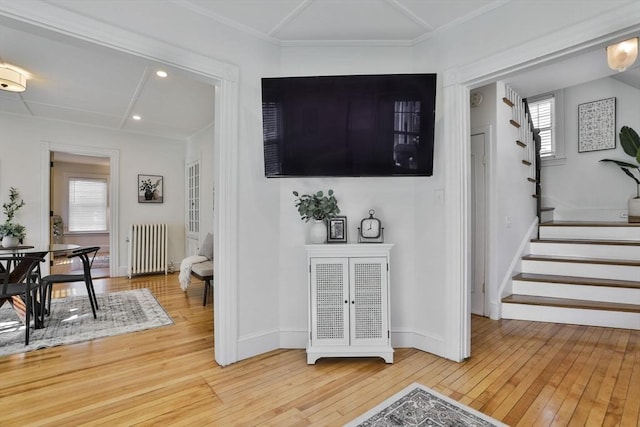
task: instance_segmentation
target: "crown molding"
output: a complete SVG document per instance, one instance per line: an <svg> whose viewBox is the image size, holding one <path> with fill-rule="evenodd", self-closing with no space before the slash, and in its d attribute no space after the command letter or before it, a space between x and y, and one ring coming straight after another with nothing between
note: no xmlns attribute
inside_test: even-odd
<svg viewBox="0 0 640 427"><path fill-rule="evenodd" d="M248 26L242 24L238 22L214 13L196 4L189 0L169 0L174 4L199 15L215 21L221 24L247 34L251 36L275 45L279 45L279 40Z"/></svg>
<svg viewBox="0 0 640 427"><path fill-rule="evenodd" d="M177 46L158 39L131 32L61 8L40 0L33 0L29 2L17 2L10 0L0 0L0 15L96 44L148 59L165 63L201 75L205 73L210 76L231 81L237 81L239 77L238 67L233 65L198 53L181 46Z"/></svg>
<svg viewBox="0 0 640 427"><path fill-rule="evenodd" d="M637 34L640 30L640 2L627 5L574 25L530 40L526 42L471 63L456 67L445 72L444 86L462 83L473 84L495 80L515 72L523 71L537 65L541 65L553 60L591 48L604 45L608 42L630 34Z"/></svg>
<svg viewBox="0 0 640 427"><path fill-rule="evenodd" d="M457 27L473 19L488 13L499 7L500 7L510 2L512 0L497 0L480 8L464 16L458 18L442 26L412 40L412 44L415 45L425 41L437 35L445 32L452 28Z"/></svg>
<svg viewBox="0 0 640 427"><path fill-rule="evenodd" d="M412 40L287 40L280 43L280 47L412 47L413 45Z"/></svg>

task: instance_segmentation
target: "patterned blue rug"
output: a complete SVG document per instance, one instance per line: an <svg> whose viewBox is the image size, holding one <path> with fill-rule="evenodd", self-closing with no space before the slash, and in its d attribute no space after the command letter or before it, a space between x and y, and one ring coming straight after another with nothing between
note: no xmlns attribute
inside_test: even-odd
<svg viewBox="0 0 640 427"><path fill-rule="evenodd" d="M0 356L30 351L42 348L71 344L174 324L172 320L148 289L138 289L125 291L97 294L98 307L96 320L94 319L87 295L53 299L51 305L51 314L45 320L46 328L31 330L29 346L24 346L24 325L7 302L0 309Z"/></svg>
<svg viewBox="0 0 640 427"><path fill-rule="evenodd" d="M344 426L347 427L395 427L399 426L460 427L502 427L506 425L471 408L461 404L450 398L434 391L418 383L413 383L382 403Z"/></svg>

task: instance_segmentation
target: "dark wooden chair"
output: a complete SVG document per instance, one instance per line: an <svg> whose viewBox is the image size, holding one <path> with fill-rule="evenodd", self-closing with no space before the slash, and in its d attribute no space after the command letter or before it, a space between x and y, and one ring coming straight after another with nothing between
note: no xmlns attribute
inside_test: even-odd
<svg viewBox="0 0 640 427"><path fill-rule="evenodd" d="M18 315L25 323L25 345L29 345L29 337L32 318L35 329L44 326L44 293L43 284L40 278L39 269L40 263L45 261L43 257L30 254L13 254L11 255L0 256L0 265L4 265L0 273L0 306L6 302L10 303Z"/></svg>
<svg viewBox="0 0 640 427"><path fill-rule="evenodd" d="M70 258L78 258L82 261L83 269L83 274L53 274L42 278L43 285L46 292L47 307L47 311L50 311L53 284L58 283L84 282L85 283L94 318L97 318L96 310L99 309L91 275L91 269L95 256L101 247L88 247L73 250L67 257Z"/></svg>
<svg viewBox="0 0 640 427"><path fill-rule="evenodd" d="M204 282L204 287L203 306L206 306L207 300L208 291L214 289L211 282L213 279L213 261L208 260L200 263L196 263L192 265L191 275Z"/></svg>

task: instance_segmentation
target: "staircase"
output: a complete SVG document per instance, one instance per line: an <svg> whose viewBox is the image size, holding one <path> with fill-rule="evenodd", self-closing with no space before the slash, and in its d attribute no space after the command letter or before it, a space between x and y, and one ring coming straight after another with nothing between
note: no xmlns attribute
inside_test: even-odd
<svg viewBox="0 0 640 427"><path fill-rule="evenodd" d="M610 327L640 330L640 223L613 222L609 223L569 222L556 222L552 221L539 224L539 238L531 240L531 253L522 258L522 272L512 278L513 294L502 299L502 318Z"/></svg>

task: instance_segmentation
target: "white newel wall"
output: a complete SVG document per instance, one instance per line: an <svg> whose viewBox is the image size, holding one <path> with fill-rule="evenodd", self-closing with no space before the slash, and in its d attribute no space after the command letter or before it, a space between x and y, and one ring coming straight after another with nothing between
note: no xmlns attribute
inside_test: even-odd
<svg viewBox="0 0 640 427"><path fill-rule="evenodd" d="M543 205L554 207L554 220L581 220L626 221L622 214L627 214L627 200L635 194L635 183L616 166L611 164L600 163L599 160L607 158L631 161L631 157L625 154L620 144L618 134L621 127L627 125L640 133L640 90L610 77L564 89L564 133L560 135L565 144L566 161L560 165L548 166L542 165ZM584 103L612 97L616 98L616 149L585 152L578 153L578 105Z"/></svg>

